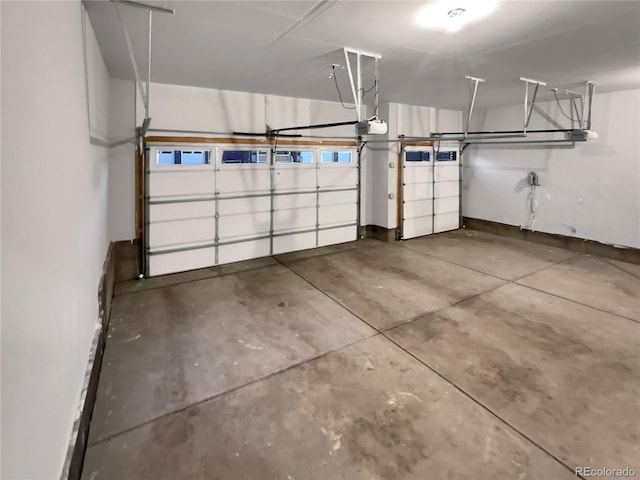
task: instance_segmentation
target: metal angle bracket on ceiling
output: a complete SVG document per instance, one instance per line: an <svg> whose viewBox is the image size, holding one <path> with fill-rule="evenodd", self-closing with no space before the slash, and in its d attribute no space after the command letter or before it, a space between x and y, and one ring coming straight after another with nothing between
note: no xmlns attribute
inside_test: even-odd
<svg viewBox="0 0 640 480"><path fill-rule="evenodd" d="M378 70L378 61L383 57L380 55L350 48L344 47L343 49L348 73L358 121L362 121L362 98L361 94L362 90L362 83L361 60L362 57L369 57L374 59L376 95L376 117L378 110L378 85L379 81ZM354 78L350 55L356 55L356 78L354 83Z"/></svg>
<svg viewBox="0 0 640 480"><path fill-rule="evenodd" d="M485 83L486 79L479 78L470 76L465 76L466 79L471 80L470 88L469 103L467 118L465 126L464 135L465 139L467 137L471 119L475 103L479 83Z"/></svg>
<svg viewBox="0 0 640 480"><path fill-rule="evenodd" d="M116 10L120 25L123 32L134 74L135 80L143 100L145 114L143 124L140 130L143 137L149 128L151 119L149 115L149 106L151 75L152 41L152 13L155 12L175 15L175 10L130 0L110 0L116 4ZM137 8L145 9L148 13L148 27L147 31L148 39L148 65L147 76L144 90L143 88L132 45L129 34L123 22L119 6L121 4Z"/></svg>
<svg viewBox="0 0 640 480"><path fill-rule="evenodd" d="M596 84L592 81L587 81L585 84L585 91L584 95L567 89L565 93L569 95L570 103L572 108L572 112L575 111L577 121L578 121L580 130L591 131L591 114L593 98ZM578 98L580 101L580 110L578 107Z"/></svg>
<svg viewBox="0 0 640 480"><path fill-rule="evenodd" d="M527 129L528 127L538 91L540 85L544 86L548 83L540 81L522 77L519 79L525 83L524 106L524 117L523 134L526 136ZM529 85L535 85L530 104L528 99L529 95Z"/></svg>

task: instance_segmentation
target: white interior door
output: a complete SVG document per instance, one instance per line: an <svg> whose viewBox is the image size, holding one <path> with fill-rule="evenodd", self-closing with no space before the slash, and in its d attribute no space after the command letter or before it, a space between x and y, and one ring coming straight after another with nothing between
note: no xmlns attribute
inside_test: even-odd
<svg viewBox="0 0 640 480"><path fill-rule="evenodd" d="M434 190L433 173L433 149L429 147L413 147L409 146L404 148L402 167L402 181L403 195L401 209L402 215L401 238L406 239L426 235L433 233L433 196Z"/></svg>

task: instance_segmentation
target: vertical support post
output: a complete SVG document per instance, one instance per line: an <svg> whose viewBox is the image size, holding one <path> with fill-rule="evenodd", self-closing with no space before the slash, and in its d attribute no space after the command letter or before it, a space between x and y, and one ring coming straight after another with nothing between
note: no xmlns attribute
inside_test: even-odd
<svg viewBox="0 0 640 480"><path fill-rule="evenodd" d="M470 89L470 94L468 110L467 119L465 126L464 135L465 139L467 137L470 126L470 124L477 94L478 86L480 82L485 83L487 79L483 79L469 76L465 76L465 78L471 80Z"/></svg>
<svg viewBox="0 0 640 480"><path fill-rule="evenodd" d="M584 112L584 100L581 94L567 89L565 93L569 95L572 114L572 116L575 111L576 119L580 129L584 129L584 118L582 114L580 114ZM577 102L576 98L580 98L583 107L581 112L578 108Z"/></svg>
<svg viewBox="0 0 640 480"><path fill-rule="evenodd" d="M131 41L129 36L128 31L125 26L120 12L119 3L116 3L116 10L120 25L123 32L129 55L133 71L134 71L135 81L140 94L144 101L145 93L143 89L140 76L135 58L133 49Z"/></svg>
<svg viewBox="0 0 640 480"><path fill-rule="evenodd" d="M589 87L588 104L588 112L586 130L591 130L591 126L592 124L591 120L592 116L592 106L593 98L595 90L595 83L590 81L588 82L587 82Z"/></svg>
<svg viewBox="0 0 640 480"><path fill-rule="evenodd" d="M361 56L360 52L357 52L357 95L357 100L356 105L358 120L360 121L362 118L362 99L363 97L361 65Z"/></svg>
<svg viewBox="0 0 640 480"><path fill-rule="evenodd" d="M529 125L531 116L536 99L538 90L540 85L545 86L547 85L546 82L521 77L520 80L525 82L524 109L523 134L526 136L528 125ZM529 85L534 83L535 87L533 93L531 102L528 101L529 95Z"/></svg>
<svg viewBox="0 0 640 480"><path fill-rule="evenodd" d="M356 88L354 82L350 59L349 56L349 51L346 49L344 49L345 59L348 73L354 101L356 105L357 120L360 121L361 119L360 115L360 111L358 107L358 100Z"/></svg>
<svg viewBox="0 0 640 480"><path fill-rule="evenodd" d="M525 124L525 134L528 127L535 102L537 96L538 88L539 90L539 85L540 84L536 83L532 98L531 105L529 109Z"/></svg>
<svg viewBox="0 0 640 480"><path fill-rule="evenodd" d="M370 57L377 61L378 59L382 58L380 55L368 53L357 50L350 49L345 47L344 50L345 59L348 73L357 115L357 120L362 121L362 81L361 60L362 56ZM356 78L354 82L353 72L349 55L354 53L356 56ZM377 62L375 66L376 70L376 83L377 81Z"/></svg>
<svg viewBox="0 0 640 480"><path fill-rule="evenodd" d="M150 93L151 71L152 43L152 12L149 8L148 13L148 68L146 84L145 101L145 119L149 118L149 103Z"/></svg>
<svg viewBox="0 0 640 480"><path fill-rule="evenodd" d="M374 60L374 65L375 87L375 110L374 114L376 118L378 118L379 106L379 76L378 65L379 59L376 57Z"/></svg>
<svg viewBox="0 0 640 480"><path fill-rule="evenodd" d="M529 82L525 82L524 106L524 115L523 128L523 132L526 136L527 121L528 117L528 98Z"/></svg>

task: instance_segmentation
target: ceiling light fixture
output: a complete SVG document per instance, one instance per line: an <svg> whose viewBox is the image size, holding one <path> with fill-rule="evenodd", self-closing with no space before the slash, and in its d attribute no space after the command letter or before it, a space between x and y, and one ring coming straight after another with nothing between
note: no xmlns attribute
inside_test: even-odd
<svg viewBox="0 0 640 480"><path fill-rule="evenodd" d="M498 5L498 0L439 0L427 4L418 11L416 17L416 22L420 27L433 30L442 30L451 33L457 32L469 25L477 22L485 18L494 12Z"/></svg>

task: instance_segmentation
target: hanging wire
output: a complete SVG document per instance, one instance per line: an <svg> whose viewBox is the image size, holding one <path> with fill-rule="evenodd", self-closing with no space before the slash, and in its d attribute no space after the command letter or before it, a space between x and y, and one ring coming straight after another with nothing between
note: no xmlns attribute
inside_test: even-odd
<svg viewBox="0 0 640 480"><path fill-rule="evenodd" d="M553 92L559 108L562 114L567 118L573 122L574 120L574 119L566 114L562 107L559 99L557 94L557 90L556 89L552 89Z"/></svg>
<svg viewBox="0 0 640 480"><path fill-rule="evenodd" d="M521 227L521 229L527 229L533 232L538 208L538 203L536 197L536 185L532 184L530 187L529 193L527 197L527 208L529 214L527 224Z"/></svg>
<svg viewBox="0 0 640 480"><path fill-rule="evenodd" d="M355 110L356 108L355 106L351 107L349 107L344 104L342 96L337 80L335 65L333 66L332 67L332 75L338 94L340 102L343 108L350 110Z"/></svg>
<svg viewBox="0 0 640 480"><path fill-rule="evenodd" d="M370 88L365 90L364 87L360 89L360 90L362 94L361 98L364 99L364 96L375 88L376 88L377 84L377 81L374 81L374 83Z"/></svg>

